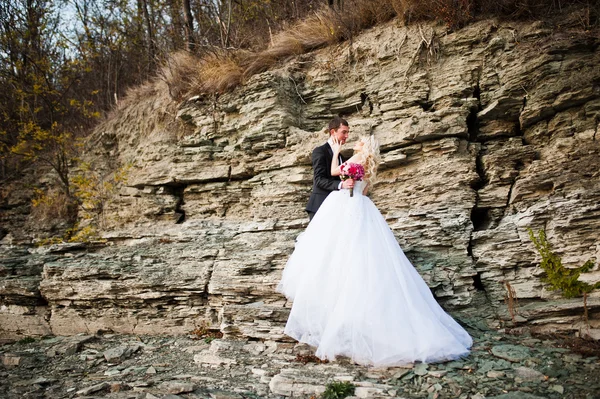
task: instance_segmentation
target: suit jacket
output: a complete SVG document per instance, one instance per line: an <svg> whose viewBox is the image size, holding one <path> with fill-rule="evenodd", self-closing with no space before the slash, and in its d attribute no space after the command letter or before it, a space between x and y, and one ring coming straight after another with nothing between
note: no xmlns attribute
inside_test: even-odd
<svg viewBox="0 0 600 399"><path fill-rule="evenodd" d="M333 191L338 190L340 180L339 176L331 176L331 165L333 157L333 151L327 142L323 145L315 148L312 153L312 165L314 174L313 179L313 188L305 211L316 213L319 208L327 196ZM342 161L346 160L343 156Z"/></svg>

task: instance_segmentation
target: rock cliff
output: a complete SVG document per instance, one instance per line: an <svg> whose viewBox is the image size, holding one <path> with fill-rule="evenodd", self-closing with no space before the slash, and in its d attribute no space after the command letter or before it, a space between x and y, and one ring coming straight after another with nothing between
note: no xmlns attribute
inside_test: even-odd
<svg viewBox="0 0 600 399"><path fill-rule="evenodd" d="M381 143L383 163L370 197L381 210L406 253L444 307L471 327L526 326L538 331L581 330L600 339L600 293L592 293L587 299L589 326L583 319L583 299L563 299L558 291L549 291L539 279L544 274L526 229L543 229L567 267L579 266L591 258L597 260L593 271L581 277L593 282L600 280L597 261L600 257L600 136L600 39L596 33L552 29L541 23L513 23L485 20L448 35L442 26L432 24L401 26L395 21L367 31L352 41L287 60L277 68L255 76L233 92L217 96L197 95L174 106L167 98L168 87L161 80L149 86L97 129L88 155L98 169L108 173L120 165L128 165L127 180L104 209L101 226L108 245L94 247L74 245L25 250L3 240L0 297L1 336L52 333L62 335L105 330L128 333L186 333L203 324L219 329L227 336L280 339L289 304L274 290L297 236L308 224L304 208L311 186L310 150L327 139L321 130L333 115L343 113L351 124L351 141L363 134L374 134Z"/></svg>

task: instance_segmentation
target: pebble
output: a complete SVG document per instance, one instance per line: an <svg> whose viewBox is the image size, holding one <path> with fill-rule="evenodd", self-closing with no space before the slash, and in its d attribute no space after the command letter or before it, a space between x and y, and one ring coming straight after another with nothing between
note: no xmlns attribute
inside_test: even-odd
<svg viewBox="0 0 600 399"><path fill-rule="evenodd" d="M446 375L449 372L446 370L432 370L428 372L428 376L429 375L435 378L440 378Z"/></svg>
<svg viewBox="0 0 600 399"><path fill-rule="evenodd" d="M550 388L550 390L554 391L560 394L564 394L564 387L561 385L552 385Z"/></svg>
<svg viewBox="0 0 600 399"><path fill-rule="evenodd" d="M503 371L491 370L492 371L488 371L486 375L487 375L488 378L496 379L497 378L501 378L505 376L505 374Z"/></svg>
<svg viewBox="0 0 600 399"><path fill-rule="evenodd" d="M13 354L5 354L3 355L2 356L2 364L9 367L14 366L19 366L21 361L21 357Z"/></svg>
<svg viewBox="0 0 600 399"><path fill-rule="evenodd" d="M529 357L530 353L528 348L522 346L512 345L499 345L492 347L491 351L493 355L499 358L507 360L513 362L519 362Z"/></svg>
<svg viewBox="0 0 600 399"><path fill-rule="evenodd" d="M110 384L107 382L102 382L104 383L97 384L77 391L77 394L80 395L84 396L106 389L110 388Z"/></svg>
<svg viewBox="0 0 600 399"><path fill-rule="evenodd" d="M515 376L525 381L543 381L547 378L542 373L536 370L526 367L516 367L515 370Z"/></svg>
<svg viewBox="0 0 600 399"><path fill-rule="evenodd" d="M117 375L121 373L121 371L115 368L107 370L104 373L104 375L108 376L112 376Z"/></svg>
<svg viewBox="0 0 600 399"><path fill-rule="evenodd" d="M398 371L392 376L392 379L400 379L410 372L412 371L409 369L402 369Z"/></svg>
<svg viewBox="0 0 600 399"><path fill-rule="evenodd" d="M428 368L428 364L424 363L418 363L420 364L416 364L413 370L414 374L421 376L426 375L427 373Z"/></svg>
<svg viewBox="0 0 600 399"><path fill-rule="evenodd" d="M169 393L174 394L185 393L194 391L194 385L190 383L186 383L173 381L167 381L162 383L159 387L159 389L164 390Z"/></svg>

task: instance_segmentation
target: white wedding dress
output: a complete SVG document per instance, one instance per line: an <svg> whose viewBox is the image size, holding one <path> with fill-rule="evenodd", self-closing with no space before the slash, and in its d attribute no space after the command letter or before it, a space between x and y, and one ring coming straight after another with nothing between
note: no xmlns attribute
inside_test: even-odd
<svg viewBox="0 0 600 399"><path fill-rule="evenodd" d="M369 198L362 195L363 182L357 182L352 198L347 190L334 191L328 196L304 232L298 237L295 249L287 263L277 290L294 302L284 332L299 341L316 347L316 357L334 360L337 354L347 356L359 364L378 366L397 366L419 361L429 363L454 359L467 355L473 342L468 333L438 305L429 288L406 257L382 215Z"/></svg>

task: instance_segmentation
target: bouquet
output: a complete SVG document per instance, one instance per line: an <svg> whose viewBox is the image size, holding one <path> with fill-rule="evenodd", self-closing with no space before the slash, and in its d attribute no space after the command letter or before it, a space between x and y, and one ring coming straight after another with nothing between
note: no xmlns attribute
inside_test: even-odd
<svg viewBox="0 0 600 399"><path fill-rule="evenodd" d="M343 163L340 167L341 172L340 177L343 180L352 179L356 181L361 181L363 178L365 173L364 168L361 164L355 163ZM350 188L350 197L354 196L353 195L353 188Z"/></svg>

